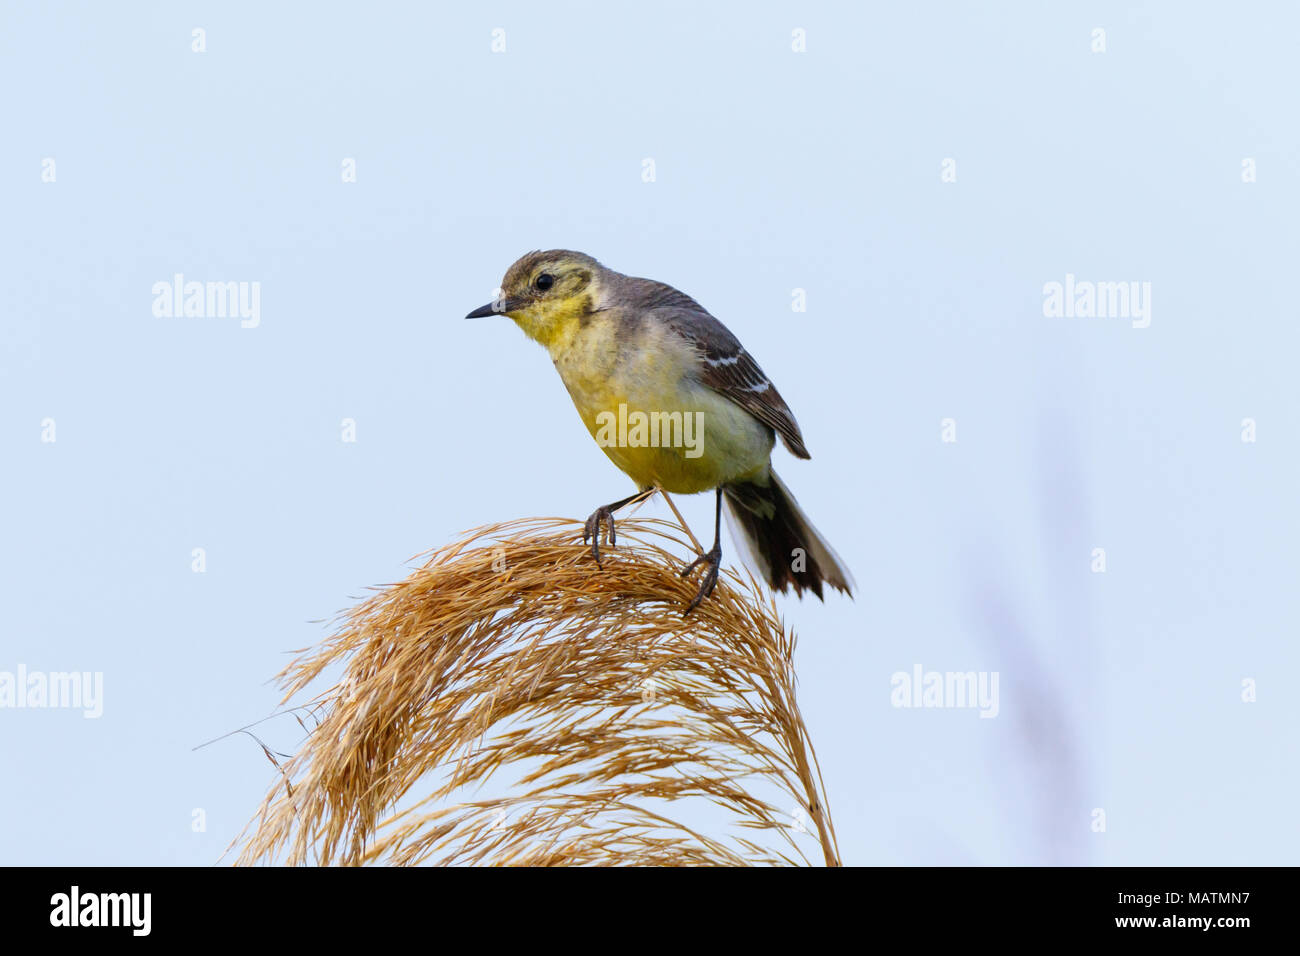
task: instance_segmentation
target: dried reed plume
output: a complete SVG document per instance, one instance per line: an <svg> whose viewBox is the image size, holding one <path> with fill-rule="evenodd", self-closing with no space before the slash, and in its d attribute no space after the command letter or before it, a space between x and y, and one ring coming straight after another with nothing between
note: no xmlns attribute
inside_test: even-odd
<svg viewBox="0 0 1300 956"><path fill-rule="evenodd" d="M772 600L755 581L725 570L712 596L687 618L682 612L697 586L678 575L688 546L675 526L656 520L619 520L617 547L602 549L603 570L579 542L580 524L561 519L532 519L488 527L432 554L422 568L346 613L335 636L301 655L278 676L288 702L331 665L344 665L344 678L308 704L318 719L299 753L289 759L241 839L240 864L286 862L290 864L703 865L800 864L813 840L828 866L840 862L819 769L794 697L794 635L783 628ZM500 770L515 783L508 796L474 799L471 792ZM689 806L724 818L721 827L687 826L679 817Z"/></svg>

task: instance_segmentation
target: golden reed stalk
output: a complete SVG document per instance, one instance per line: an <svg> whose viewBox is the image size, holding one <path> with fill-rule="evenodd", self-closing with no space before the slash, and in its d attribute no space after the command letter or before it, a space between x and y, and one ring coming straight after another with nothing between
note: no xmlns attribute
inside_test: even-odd
<svg viewBox="0 0 1300 956"><path fill-rule="evenodd" d="M772 598L754 581L727 569L712 596L687 618L682 613L696 586L678 575L688 546L674 526L655 520L620 519L617 548L604 549L599 570L572 520L530 519L484 528L430 555L424 566L346 613L336 634L295 659L278 677L288 703L327 668L343 667L343 680L308 702L319 721L280 774L241 838L238 864L715 865L807 864L806 846L832 866L840 863L817 760L794 698L794 635L784 629ZM491 776L515 781L507 796L467 800ZM712 836L681 822L681 812L711 805L693 815L723 818Z"/></svg>

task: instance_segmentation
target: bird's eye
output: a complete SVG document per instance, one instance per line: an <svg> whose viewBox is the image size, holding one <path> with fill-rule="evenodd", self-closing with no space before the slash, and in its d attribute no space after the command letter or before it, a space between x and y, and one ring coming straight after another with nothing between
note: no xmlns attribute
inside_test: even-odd
<svg viewBox="0 0 1300 956"><path fill-rule="evenodd" d="M544 273L538 276L535 281L536 288L541 291L547 291L554 285L554 276Z"/></svg>

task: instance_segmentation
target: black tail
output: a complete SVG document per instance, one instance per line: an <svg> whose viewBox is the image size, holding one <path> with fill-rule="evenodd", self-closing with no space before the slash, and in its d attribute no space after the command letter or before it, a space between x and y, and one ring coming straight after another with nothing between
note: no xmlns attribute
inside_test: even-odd
<svg viewBox="0 0 1300 956"><path fill-rule="evenodd" d="M748 553L749 562L768 582L775 591L782 592L791 586L800 597L805 589L822 599L824 583L852 596L853 581L851 575L833 550L812 525L784 484L771 470L766 484L752 483L729 485L724 488L730 527L737 541Z"/></svg>

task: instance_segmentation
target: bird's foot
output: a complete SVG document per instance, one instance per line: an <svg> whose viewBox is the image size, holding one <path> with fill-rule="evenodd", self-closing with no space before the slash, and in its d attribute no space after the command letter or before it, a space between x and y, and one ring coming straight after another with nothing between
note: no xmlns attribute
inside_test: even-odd
<svg viewBox="0 0 1300 956"><path fill-rule="evenodd" d="M599 546L602 521L607 522L608 529L607 542L612 547L616 542L615 522L611 506L602 506L592 513L584 524L583 539L584 544L591 538L591 552L598 566L601 566Z"/></svg>
<svg viewBox="0 0 1300 956"><path fill-rule="evenodd" d="M696 593L683 614L688 615L707 597L713 592L718 579L721 557L721 551L720 544L716 543L709 551L694 560L682 570L681 577L687 578L696 567L703 564L707 569Z"/></svg>

